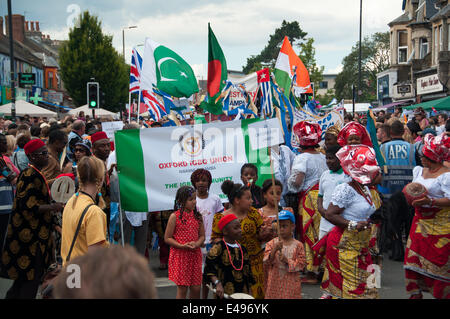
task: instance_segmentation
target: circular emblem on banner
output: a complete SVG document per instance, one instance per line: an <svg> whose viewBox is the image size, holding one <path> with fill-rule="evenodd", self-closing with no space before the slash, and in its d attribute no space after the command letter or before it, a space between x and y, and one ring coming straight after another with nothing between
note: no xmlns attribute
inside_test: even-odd
<svg viewBox="0 0 450 319"><path fill-rule="evenodd" d="M180 146L183 152L184 152L189 156L196 156L200 154L205 147L205 143L202 132L197 131L193 131L195 132L188 132L181 136L180 135L179 142Z"/></svg>
<svg viewBox="0 0 450 319"><path fill-rule="evenodd" d="M67 176L63 176L55 180L52 185L51 190L51 195L53 199L54 200L59 203L67 203L67 202L75 193L75 183L71 178Z"/></svg>

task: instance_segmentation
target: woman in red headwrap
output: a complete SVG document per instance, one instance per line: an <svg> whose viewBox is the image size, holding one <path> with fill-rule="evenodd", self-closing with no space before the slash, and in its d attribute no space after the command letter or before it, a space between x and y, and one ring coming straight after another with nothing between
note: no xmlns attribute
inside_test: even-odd
<svg viewBox="0 0 450 319"><path fill-rule="evenodd" d="M362 125L357 122L349 122L343 128L338 135L338 142L341 146L350 145L365 145L370 147L374 147L373 146L371 139L366 128ZM372 180L371 185L368 185L376 209L380 208L382 204L382 200L377 188L376 185L381 184L382 180L382 175L380 174ZM371 243L373 243L371 249L371 253L375 256L380 256L379 249L377 244L378 242L377 238L379 233L380 224L372 224L371 227Z"/></svg>
<svg viewBox="0 0 450 319"><path fill-rule="evenodd" d="M450 237L450 169L443 165L444 161L450 161L450 138L445 132L435 137L431 134L427 134L424 138L423 154L421 158L423 167L418 166L413 169L413 182L422 184L427 190L427 195L413 201L412 204L415 208L415 213L406 247L404 264L406 280L406 289L411 299L422 299L422 292L429 292L437 299L450 299L450 278L449 267Z"/></svg>
<svg viewBox="0 0 450 319"><path fill-rule="evenodd" d="M373 146L369 135L365 127L360 124L356 122L348 122L342 129L339 133L337 140L340 146L362 144L371 147Z"/></svg>
<svg viewBox="0 0 450 319"><path fill-rule="evenodd" d="M288 180L288 186L290 191L294 193L299 193L299 199L300 203L298 209L299 215L296 226L297 236L304 244L306 257L306 268L307 276L304 280L305 283L317 283L318 279L320 264L320 260L316 253L313 251L312 247L318 240L321 215L318 211L317 202L320 178L323 172L327 170L326 160L324 155L316 150L321 139L322 131L318 124L303 121L296 124L293 129L294 133L299 140L301 154L297 155L293 163L291 171L291 175Z"/></svg>
<svg viewBox="0 0 450 319"><path fill-rule="evenodd" d="M12 212L3 253L0 263L0 276L15 281L6 295L6 299L35 299L43 273L53 261L54 250L51 233L53 213L62 211L62 205L58 203L51 203L50 190L47 182L41 170L48 165L49 157L48 149L40 139L35 139L27 143L24 147L25 153L29 159L30 164L28 168L22 171L17 180L16 196L14 200Z"/></svg>
<svg viewBox="0 0 450 319"><path fill-rule="evenodd" d="M373 276L377 279L377 268L372 265L372 259L369 249L371 236L370 217L376 210L372 196L367 186L381 172L377 164L375 153L373 149L364 145L347 145L337 152L337 156L345 173L351 177L352 181L338 185L335 189L329 206L326 212L326 219L336 226L327 234L326 255L326 269L321 288L329 298L358 299L377 298L378 294L375 283L371 281L369 277L372 271L376 271Z"/></svg>

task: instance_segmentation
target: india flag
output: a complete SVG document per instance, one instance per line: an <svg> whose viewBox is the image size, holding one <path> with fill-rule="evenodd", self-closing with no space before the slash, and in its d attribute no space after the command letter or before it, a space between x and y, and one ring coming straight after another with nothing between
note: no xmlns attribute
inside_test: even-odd
<svg viewBox="0 0 450 319"><path fill-rule="evenodd" d="M308 71L301 60L294 51L289 41L287 35L284 40L278 56L274 70L275 79L279 87L283 89L286 96L289 97L290 93L291 82L294 75L294 68L296 71L296 81L293 85L294 90L299 93L313 93L311 86L310 79Z"/></svg>
<svg viewBox="0 0 450 319"><path fill-rule="evenodd" d="M277 119L262 121L258 119L248 119L248 120L188 126L153 128L138 130L122 130L115 133L116 152L119 177L121 206L125 211L148 212L173 209L176 192L182 186L191 185L190 176L197 169L202 168L210 171L214 179L209 192L220 196L223 202L229 201L221 190L221 184L226 180L231 180L235 183L241 183L240 172L242 165L246 163L254 163L258 169L258 177L257 184L261 185L265 180L271 178L270 171L270 164L267 145L282 144L284 140Z"/></svg>

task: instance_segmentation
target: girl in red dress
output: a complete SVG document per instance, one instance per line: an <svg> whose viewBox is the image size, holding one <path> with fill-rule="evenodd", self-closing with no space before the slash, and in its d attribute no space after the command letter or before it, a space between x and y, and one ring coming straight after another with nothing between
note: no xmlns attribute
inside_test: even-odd
<svg viewBox="0 0 450 319"><path fill-rule="evenodd" d="M169 275L169 280L173 281L177 286L177 299L186 299L188 287L190 291L189 299L200 299L200 289L202 281L202 257L201 248L205 239L205 233L201 215L196 209L196 194L195 189L189 186L182 186L177 192L175 202L175 212L171 214L168 223L165 234L165 241L171 248L168 267Z"/></svg>

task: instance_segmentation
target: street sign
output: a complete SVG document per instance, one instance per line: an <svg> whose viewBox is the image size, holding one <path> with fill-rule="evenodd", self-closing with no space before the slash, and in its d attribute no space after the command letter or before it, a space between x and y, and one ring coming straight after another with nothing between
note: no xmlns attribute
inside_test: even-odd
<svg viewBox="0 0 450 319"><path fill-rule="evenodd" d="M32 86L36 84L36 77L35 73L20 73L18 74L19 78L19 87L23 88L27 86Z"/></svg>

